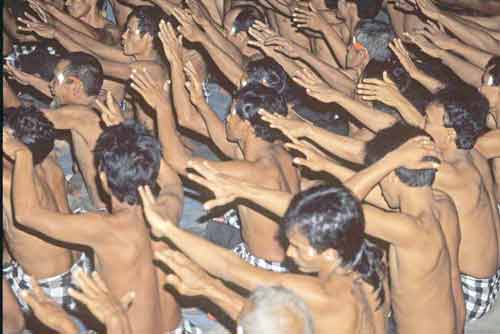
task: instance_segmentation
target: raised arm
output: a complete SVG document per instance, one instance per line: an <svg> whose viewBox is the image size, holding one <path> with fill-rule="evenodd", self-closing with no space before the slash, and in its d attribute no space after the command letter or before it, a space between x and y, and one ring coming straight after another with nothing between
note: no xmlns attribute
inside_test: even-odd
<svg viewBox="0 0 500 334"><path fill-rule="evenodd" d="M235 86L239 85L240 80L244 73L243 63L239 63L223 50L217 46L211 38L207 34L202 31L194 21L192 17L188 12L181 9L175 9L173 12L175 16L180 23L178 30L182 33L185 38L192 42L198 42L204 47L223 73Z"/></svg>
<svg viewBox="0 0 500 334"><path fill-rule="evenodd" d="M36 89L48 97L53 97L49 87L49 82L44 80L41 78L34 75L23 72L20 70L7 63L4 66L4 70L15 80L19 83L23 85L29 85Z"/></svg>
<svg viewBox="0 0 500 334"><path fill-rule="evenodd" d="M167 283L173 286L181 294L187 296L204 296L224 310L232 319L236 321L245 303L246 299L237 293L224 285L222 281L211 276L199 266L182 253L169 249L156 254L156 258L162 261L171 269L173 273L167 275Z"/></svg>
<svg viewBox="0 0 500 334"><path fill-rule="evenodd" d="M352 116L356 118L368 128L374 132L377 132L394 124L397 120L396 118L386 113L377 110L353 99L347 95L337 90L330 87L311 71L307 69L304 69L296 73L294 79L297 83L306 88L306 93L324 103L337 103L349 112Z"/></svg>
<svg viewBox="0 0 500 334"><path fill-rule="evenodd" d="M475 149L479 151L484 157L488 159L499 158L500 156L500 129L496 129L488 132L482 136L478 139L475 145Z"/></svg>
<svg viewBox="0 0 500 334"><path fill-rule="evenodd" d="M28 148L13 138L5 129L3 135L3 147L6 154L15 160L14 174L13 179L13 204L16 221L20 224L32 229L40 232L50 237L61 241L93 246L97 245L104 241L106 234L108 236L106 224L102 223L102 219L99 214L94 213L76 214L78 215L60 213L43 208L37 195L37 191L35 185L35 178L32 155Z"/></svg>

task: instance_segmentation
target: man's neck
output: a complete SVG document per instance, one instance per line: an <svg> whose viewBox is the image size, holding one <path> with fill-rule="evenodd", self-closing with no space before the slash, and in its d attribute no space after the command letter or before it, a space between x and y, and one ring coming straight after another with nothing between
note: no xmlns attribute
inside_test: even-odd
<svg viewBox="0 0 500 334"><path fill-rule="evenodd" d="M404 191L401 191L399 197L400 211L405 214L416 217L420 216L421 212L429 211L430 205L433 201L433 197L432 188L429 186L425 186L421 187L405 187Z"/></svg>
<svg viewBox="0 0 500 334"><path fill-rule="evenodd" d="M93 106L95 102L96 98L95 96L87 96L75 101L71 101L73 102L65 105L76 105L80 106L93 107Z"/></svg>
<svg viewBox="0 0 500 334"><path fill-rule="evenodd" d="M254 136L250 136L245 139L239 142L239 145L243 153L245 160L250 161L255 161L264 156L269 156L268 152L273 144L262 139Z"/></svg>
<svg viewBox="0 0 500 334"><path fill-rule="evenodd" d="M462 161L468 159L470 155L470 151L468 150L459 149L455 147L448 149L442 149L443 158L445 162L452 164L458 161Z"/></svg>
<svg viewBox="0 0 500 334"><path fill-rule="evenodd" d="M157 62L159 58L158 53L156 52L154 48L148 48L144 53L138 54L133 56L133 57L135 60L136 61L150 61Z"/></svg>

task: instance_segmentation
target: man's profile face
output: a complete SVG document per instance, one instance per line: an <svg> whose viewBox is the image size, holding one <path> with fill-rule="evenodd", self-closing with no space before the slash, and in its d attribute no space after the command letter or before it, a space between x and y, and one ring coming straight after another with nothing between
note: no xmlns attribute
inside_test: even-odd
<svg viewBox="0 0 500 334"><path fill-rule="evenodd" d="M66 0L66 7L70 15L75 18L80 18L88 14L91 9L92 5L94 5L96 1L97 0Z"/></svg>
<svg viewBox="0 0 500 334"><path fill-rule="evenodd" d="M424 126L425 131L430 134L435 143L438 148L446 148L449 144L448 135L450 130L444 126L444 105L433 102L428 105L426 109L426 116Z"/></svg>
<svg viewBox="0 0 500 334"><path fill-rule="evenodd" d="M50 90L52 95L59 105L64 105L70 103L72 100L71 81L75 79L67 77L64 73L66 68L69 66L70 62L67 60L61 60L56 66L54 70L54 76L52 80L49 85Z"/></svg>
<svg viewBox="0 0 500 334"><path fill-rule="evenodd" d="M321 255L317 253L317 251L313 249L308 240L295 226L288 234L289 245L286 252L287 256L291 258L297 266L299 270L305 273L314 273L319 272L320 269Z"/></svg>
<svg viewBox="0 0 500 334"><path fill-rule="evenodd" d="M135 17L131 17L127 23L126 29L122 36L122 45L124 54L129 56L133 56L141 53L145 51L146 45L146 38L147 34L142 34L139 29L139 19Z"/></svg>

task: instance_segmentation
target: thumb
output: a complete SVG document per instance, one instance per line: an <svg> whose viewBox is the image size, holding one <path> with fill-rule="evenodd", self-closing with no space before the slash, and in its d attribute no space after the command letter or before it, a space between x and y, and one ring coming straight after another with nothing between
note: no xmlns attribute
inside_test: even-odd
<svg viewBox="0 0 500 334"><path fill-rule="evenodd" d="M129 291L128 293L123 296L120 300L120 304L121 304L124 310L128 310L133 302L135 298L136 295L134 291Z"/></svg>
<svg viewBox="0 0 500 334"><path fill-rule="evenodd" d="M173 274L169 274L166 278L167 284L171 285L177 290L181 293L180 289L181 290L183 285L179 277Z"/></svg>
<svg viewBox="0 0 500 334"><path fill-rule="evenodd" d="M384 82L394 85L396 85L394 81L390 78L386 70L385 72L384 70L383 74L383 78Z"/></svg>

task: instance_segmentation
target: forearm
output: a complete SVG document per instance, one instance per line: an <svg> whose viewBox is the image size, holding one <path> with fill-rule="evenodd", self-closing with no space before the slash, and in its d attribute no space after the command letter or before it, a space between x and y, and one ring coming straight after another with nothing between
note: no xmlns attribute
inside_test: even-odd
<svg viewBox="0 0 500 334"><path fill-rule="evenodd" d="M327 24L322 24L322 32L324 36L326 41L332 50L335 57L338 63L342 68L346 68L346 60L347 48L341 37L336 30L331 27L331 26Z"/></svg>
<svg viewBox="0 0 500 334"><path fill-rule="evenodd" d="M208 136L209 135L202 117L195 109L191 102L185 87L186 80L182 65L176 62L171 62L170 66L171 70L172 92L172 97L178 123L181 127L186 128L204 136Z"/></svg>
<svg viewBox="0 0 500 334"><path fill-rule="evenodd" d="M440 57L444 64L450 68L463 80L467 83L476 87L480 87L482 83L482 78L483 70L480 68L456 56L449 52L442 50Z"/></svg>
<svg viewBox="0 0 500 334"><path fill-rule="evenodd" d="M149 0L153 3L159 7L166 13L170 15L172 15L172 13L173 9L179 7L179 6L167 0Z"/></svg>
<svg viewBox="0 0 500 334"><path fill-rule="evenodd" d="M17 108L21 106L21 102L20 100L10 86L8 82L4 77L3 80L3 106L4 108L8 108L12 107L13 108Z"/></svg>
<svg viewBox="0 0 500 334"><path fill-rule="evenodd" d="M130 62L132 59L125 55L121 49L104 44L80 32L76 31L65 25L60 24L56 26L57 27L55 37L68 51L82 51L90 53L106 60L121 62Z"/></svg>
<svg viewBox="0 0 500 334"><path fill-rule="evenodd" d="M287 16L291 16L292 15L292 11L294 7L295 1L293 0L286 1L270 0L261 0L257 1L264 5L268 4L270 5L275 9L282 14Z"/></svg>
<svg viewBox="0 0 500 334"><path fill-rule="evenodd" d="M220 49L225 51L235 62L239 64L243 64L243 56L239 49L225 37L223 33L211 22L207 22L202 25L207 35L211 38L214 44L217 45Z"/></svg>
<svg viewBox="0 0 500 334"><path fill-rule="evenodd" d="M415 106L402 96L401 97L394 106L400 114L405 121L409 124L419 128L424 128L425 117L417 110Z"/></svg>
<svg viewBox="0 0 500 334"><path fill-rule="evenodd" d="M476 66L481 67L479 68L484 68L493 55L487 52L482 51L478 48L472 47L463 43L458 40L454 40L451 46L451 50L461 55L468 61Z"/></svg>
<svg viewBox="0 0 500 334"><path fill-rule="evenodd" d="M201 42L211 57L225 76L234 86L239 87L240 80L245 72L242 63L238 63L229 55L214 44L214 43L208 36Z"/></svg>
<svg viewBox="0 0 500 334"><path fill-rule="evenodd" d="M53 16L56 20L56 28L58 24L62 24L72 28L74 30L86 35L91 38L95 39L99 38L95 28L92 27L80 20L75 18L64 12L49 4L48 9L48 13Z"/></svg>
<svg viewBox="0 0 500 334"><path fill-rule="evenodd" d="M441 13L438 21L441 23L448 29L456 36L465 43L474 47L478 48L487 52L496 54L500 54L500 41L494 38L488 33L479 29L476 29L469 24L467 24L453 17L453 15L445 13Z"/></svg>
<svg viewBox="0 0 500 334"><path fill-rule="evenodd" d="M381 130L389 127L396 123L397 119L390 115L386 113L377 110L353 99L348 96L343 95L337 102L340 105L354 117L375 133Z"/></svg>
<svg viewBox="0 0 500 334"><path fill-rule="evenodd" d="M30 227L30 223L33 223L33 219L28 219L31 217L36 216L37 212L40 207L40 202L36 193L34 178L33 158L31 153L27 148L22 150L18 150L15 154L16 158L13 177L13 204L16 220L21 224L25 224Z"/></svg>
<svg viewBox="0 0 500 334"><path fill-rule="evenodd" d="M236 321L246 301L245 298L240 295L224 285L220 280L213 278L213 282L207 283L208 289L205 295L208 299L221 308L231 319Z"/></svg>
<svg viewBox="0 0 500 334"><path fill-rule="evenodd" d="M267 188L259 187L255 185L246 184L241 187L242 192L239 197L249 200L254 203L268 210L273 213L279 217L283 217L285 213L288 208L290 203L293 198L293 194L286 192L268 189Z"/></svg>
<svg viewBox="0 0 500 334"><path fill-rule="evenodd" d="M418 70L414 73L410 73L410 76L428 90L432 93L435 93L441 89L444 88L445 84L420 70Z"/></svg>
<svg viewBox="0 0 500 334"><path fill-rule="evenodd" d="M307 137L329 152L345 160L360 164L364 162L365 148L364 142L345 136L339 135L318 127L310 126L310 130L306 136Z"/></svg>
<svg viewBox="0 0 500 334"><path fill-rule="evenodd" d="M348 95L352 95L355 89L355 83L346 75L338 69L333 67L319 59L307 50L297 45L296 47L299 53L299 57L307 63L331 86Z"/></svg>

